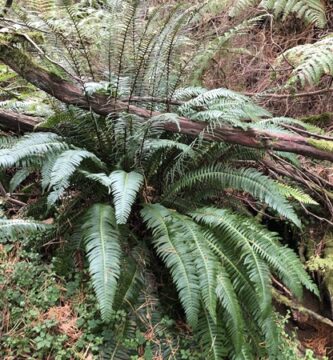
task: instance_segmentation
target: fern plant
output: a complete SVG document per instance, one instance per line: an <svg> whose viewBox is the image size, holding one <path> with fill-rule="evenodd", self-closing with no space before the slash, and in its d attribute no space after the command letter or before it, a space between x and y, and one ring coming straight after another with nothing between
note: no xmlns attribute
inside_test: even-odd
<svg viewBox="0 0 333 360"><path fill-rule="evenodd" d="M270 154L220 142L206 143L203 135L224 124L245 129L257 128L274 129L294 120L274 117L245 96L226 89L180 88L179 84L186 62L182 53L192 47L191 41L179 30L190 22L198 7L175 6L160 22L158 11L153 11L146 23L138 15L139 3L124 2L106 11L100 12L101 7L95 6L88 17L82 19L79 5L61 9L66 16L62 24L48 14L27 14L22 21L46 31L43 51L52 55L52 62L64 77L69 76L80 84L88 99L96 92L104 92L113 102L120 98L130 106L133 101L141 101L142 107L153 113L148 121L123 111L105 117L73 108L67 109L61 105L42 125L50 130L0 140L0 170L17 169L9 188L13 190L30 181L28 175L34 173L39 186L39 200L47 204L44 215L54 215L56 223L51 230L68 240L68 251L82 247L86 253L91 277L104 321L108 323L115 308L133 313L146 284L142 279L152 273L157 279L167 271L168 284L178 295L175 305L181 304L182 317L198 337L204 359L241 358L278 357L278 337L272 302L272 276L276 277L300 299L304 287L317 294L317 290L295 253L282 245L277 234L270 232L252 217L263 207L267 207L266 213L279 220L287 220L291 226L301 228L301 223L294 206L293 198L313 206L314 202L309 196L274 180L260 171L257 161ZM178 122L183 115L206 126L195 142L188 136L178 134L170 135L163 130L163 122ZM0 220L5 236L15 236L15 231L37 231L47 226L41 222ZM122 347L120 355L114 343L111 357L129 358ZM92 25L101 33L92 46ZM306 128L305 124L295 121L294 126ZM254 214L249 210L248 203L254 204ZM56 45L63 48L61 54L55 50ZM154 116L154 110L161 111L162 115ZM122 331L133 329L129 326Z"/></svg>
<svg viewBox="0 0 333 360"><path fill-rule="evenodd" d="M300 222L289 198L293 196L305 203L311 203L311 198L272 180L254 168L239 168L237 158L237 147L203 142L192 143L186 136L166 135L156 119L146 123L136 117L123 114L111 119L100 119L99 124L103 137L97 138L90 116L83 117L72 111L66 117L75 116L58 126L59 135L49 132L28 134L22 137L4 141L1 151L1 169L17 167L20 181L32 169L40 174L41 189L48 202L49 210L60 214L57 232L71 238L74 244L82 244L86 252L91 276L104 321L109 320L123 286L122 262L127 258L129 249L146 245L145 257L158 256L170 274L187 322L199 334L200 343L208 358L219 359L224 356L235 356L240 358L246 354L261 356L267 353L274 357L278 349L272 302L272 275L278 277L297 297L301 297L303 285L317 294L316 289L294 252L281 245L277 236L246 215L237 212L222 195L245 192L258 201L268 205L272 215L282 216L300 227ZM238 94L222 89L214 92L205 90L179 107L179 113L194 117L213 108L225 109L225 115L237 108L235 115L240 123L245 114L239 112L242 108L256 110L257 106ZM0 225L7 229L19 230L18 221L3 220ZM255 126L267 112L260 108L252 123L242 123L242 126ZM38 223L22 222L23 229L38 230ZM75 214L76 208L66 205L74 200L81 204L79 217ZM61 220L71 218L75 228L64 226ZM221 113L215 121L210 114L205 121L222 122ZM177 96L192 93L189 89L180 91ZM86 149L78 148L78 143L88 145ZM263 340L266 345L266 350L258 346ZM141 286L134 277L132 286ZM208 109L195 112L196 107ZM238 101L240 106L231 106ZM131 298L132 307L136 300ZM60 135L64 128L66 135ZM260 159L260 152L255 155Z"/></svg>

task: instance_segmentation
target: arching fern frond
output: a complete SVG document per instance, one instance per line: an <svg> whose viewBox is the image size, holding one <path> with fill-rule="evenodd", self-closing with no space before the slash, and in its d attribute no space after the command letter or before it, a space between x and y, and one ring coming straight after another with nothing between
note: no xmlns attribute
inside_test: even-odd
<svg viewBox="0 0 333 360"><path fill-rule="evenodd" d="M121 260L120 235L117 226L114 211L111 206L103 204L96 204L89 208L84 216L81 232L82 239L84 241L89 262L89 269L92 279L93 285L100 307L103 320L107 321L111 318L113 302L117 286L117 282L119 277Z"/></svg>
<svg viewBox="0 0 333 360"><path fill-rule="evenodd" d="M27 220L15 219L11 220L5 219L0 219L0 239L11 239L16 240L16 237L33 233L39 231L43 231L52 228L52 226L39 222L31 220Z"/></svg>
<svg viewBox="0 0 333 360"><path fill-rule="evenodd" d="M180 88L175 91L173 95L173 99L177 100L188 101L192 98L196 97L206 92L208 90L202 87L187 87L185 88Z"/></svg>
<svg viewBox="0 0 333 360"><path fill-rule="evenodd" d="M178 232L179 223L174 224L169 210L158 204L152 205L145 205L141 212L142 217L153 234L153 243L158 255L162 258L166 266L170 271L174 282L178 291L180 300L185 312L188 323L193 326L197 325L200 308L200 295L199 280L193 262L192 254L188 250L187 244L182 237L183 234Z"/></svg>
<svg viewBox="0 0 333 360"><path fill-rule="evenodd" d="M230 188L244 191L249 193L256 198L266 203L279 213L281 215L289 219L298 226L300 226L300 221L292 207L280 192L278 187L274 181L254 169L233 169L224 167L220 165L215 165L190 172L183 176L183 178L177 181L164 191L166 198L171 198L183 190L198 187L210 187L212 184L219 185L221 189Z"/></svg>
<svg viewBox="0 0 333 360"><path fill-rule="evenodd" d="M112 193L114 198L115 213L118 224L125 224L130 214L131 208L134 202L138 192L140 188L143 183L143 176L138 173L133 171L128 173L122 170L115 170L110 175Z"/></svg>
<svg viewBox="0 0 333 360"><path fill-rule="evenodd" d="M85 150L79 149L71 149L63 152L58 156L54 162L52 167L50 181L50 185L54 190L49 194L48 199L48 203L51 207L59 198L70 184L70 178L78 168L81 164L83 160L88 159L92 161L97 167L103 168L104 166L103 162L92 153Z"/></svg>
<svg viewBox="0 0 333 360"><path fill-rule="evenodd" d="M293 292L299 298L302 294L302 286L304 286L314 293L318 293L317 289L306 273L301 263L293 251L280 245L277 235L272 233L252 220L232 213L229 210L212 208L203 208L191 213L195 220L204 223L213 228L219 229L221 238L230 241L231 246L239 246L252 247L257 254L268 263L268 264L281 278L284 282Z"/></svg>
<svg viewBox="0 0 333 360"><path fill-rule="evenodd" d="M286 184L281 183L277 183L278 186L281 194L282 194L287 198L293 198L301 203L310 205L318 205L318 204L315 200L311 198L311 196L305 193L301 190L297 188L295 188Z"/></svg>
<svg viewBox="0 0 333 360"><path fill-rule="evenodd" d="M62 150L68 148L68 145L64 142L62 138L57 135L53 133L34 133L26 135L21 138L10 147L5 149L6 148L0 149L0 167L5 168L11 167L15 165L20 161L27 159L30 160L36 156L40 158L44 156L49 156L53 153L57 153Z"/></svg>

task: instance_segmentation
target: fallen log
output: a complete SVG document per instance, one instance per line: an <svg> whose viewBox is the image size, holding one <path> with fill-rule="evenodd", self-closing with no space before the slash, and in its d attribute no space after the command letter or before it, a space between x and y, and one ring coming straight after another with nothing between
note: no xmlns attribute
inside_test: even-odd
<svg viewBox="0 0 333 360"><path fill-rule="evenodd" d="M10 34L10 42L7 35L6 40L0 40L0 60L22 77L29 82L65 104L73 105L83 109L92 111L100 115L107 116L114 113L125 112L137 115L143 118L148 118L162 114L155 112L118 100L99 94L88 96L80 84L76 83L74 79L64 79L53 72L50 72L36 63L23 51L17 47L14 43L25 41L24 35L16 34ZM216 128L213 133L206 131L206 124L194 121L180 116L177 123L173 121L163 123L164 129L169 132L185 134L195 137L200 135L211 141L222 141L254 148L275 150L294 153L322 160L333 161L333 142L313 139L305 136L276 133L266 131L250 129L246 130L224 126ZM34 127L34 120L23 115L7 113L0 114L0 122L8 127L31 131Z"/></svg>
<svg viewBox="0 0 333 360"><path fill-rule="evenodd" d="M0 126L1 126L14 131L16 132L20 132L33 131L34 127L42 120L40 119L35 117L29 116L12 111L0 110Z"/></svg>

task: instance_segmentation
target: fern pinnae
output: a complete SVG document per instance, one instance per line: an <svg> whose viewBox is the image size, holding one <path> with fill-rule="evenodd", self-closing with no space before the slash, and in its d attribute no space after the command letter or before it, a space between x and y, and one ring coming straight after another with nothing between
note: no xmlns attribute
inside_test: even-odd
<svg viewBox="0 0 333 360"><path fill-rule="evenodd" d="M244 322L241 308L238 302L238 298L236 294L232 283L226 270L221 266L220 267L217 277L217 282L216 293L223 307L229 315L228 317L231 324L226 324L230 334L233 342L236 355L241 351L243 341L244 337Z"/></svg>
<svg viewBox="0 0 333 360"><path fill-rule="evenodd" d="M228 353L228 349L226 345L226 335L224 331L224 327L222 323L218 322L218 323L214 322L209 313L205 307L203 307L199 317L198 328L198 333L201 343L206 351L205 354L207 360L218 360L222 359L226 357Z"/></svg>
<svg viewBox="0 0 333 360"><path fill-rule="evenodd" d="M294 68L285 86L299 86L303 88L308 84L313 86L318 84L321 79L324 75L328 75L332 76L333 72L333 56L332 52L333 46L333 36L331 34L312 44L298 45L286 51L276 59L278 64L286 59Z"/></svg>
<svg viewBox="0 0 333 360"><path fill-rule="evenodd" d="M163 32L173 15L176 10L176 7L172 9L170 13L159 30L159 33L155 35L147 34L153 21L160 11L160 7L156 7L153 12L149 17L139 41L138 48L139 63L136 67L136 71L131 89L130 97L129 101L130 101L135 91L141 75L141 86L143 85L145 74L149 65L150 59L160 34ZM138 92L139 96L142 92L142 88ZM149 35L148 41L145 39Z"/></svg>
<svg viewBox="0 0 333 360"><path fill-rule="evenodd" d="M312 197L299 189L282 183L277 182L278 186L281 193L282 194L287 198L291 197L298 201L299 202L308 205L319 205Z"/></svg>
<svg viewBox="0 0 333 360"><path fill-rule="evenodd" d="M89 263L89 269L92 279L93 284L101 310L102 320L109 321L112 314L113 301L115 294L120 271L120 260L121 256L120 239L120 234L117 228L114 211L111 206L103 204L95 204L89 208L83 218L82 233L82 237L85 244Z"/></svg>
<svg viewBox="0 0 333 360"><path fill-rule="evenodd" d="M58 199L69 185L70 183L70 178L78 168L83 160L88 159L92 161L97 167L103 168L104 164L97 156L92 153L85 150L79 149L69 149L60 154L54 162L51 173L51 178L50 185L54 190L48 197L48 203L51 207Z"/></svg>
<svg viewBox="0 0 333 360"><path fill-rule="evenodd" d="M256 288L260 295L261 301L261 308L263 316L269 312L271 304L270 281L268 268L266 264L254 250L247 240L243 233L230 221L227 218L224 222L222 217L226 214L224 210L220 211L211 209L207 209L206 215L194 212L192 214L196 220L200 221L208 225L213 225L213 224L223 231L222 239L232 246L239 248L243 251L244 263L248 269L250 279L254 282Z"/></svg>
<svg viewBox="0 0 333 360"><path fill-rule="evenodd" d="M292 13L296 14L296 16L302 19L307 23L313 24L320 28L323 28L327 22L325 11L325 6L321 0L260 0L237 0L232 2L232 6L228 14L232 17L237 16L245 12L249 8L254 9L259 6L265 9L273 12L275 19L282 15L282 21L285 21L288 16Z"/></svg>
<svg viewBox="0 0 333 360"><path fill-rule="evenodd" d="M70 61L66 58L68 57L63 54L63 59L68 62L68 64L73 70L77 78L78 77L79 78L81 83L83 83L83 76L84 72L81 65L80 61L80 57L76 54L75 49L69 44L68 40L64 34L51 22L43 17L40 17L40 19L44 25L46 25L50 33L58 39L59 39L64 48L68 54L70 59Z"/></svg>
<svg viewBox="0 0 333 360"><path fill-rule="evenodd" d="M126 10L123 11L124 17L123 31L121 35L121 41L117 62L118 67L117 70L117 74L115 92L115 98L117 99L119 95L119 91L120 79L122 72L123 65L124 61L123 60L125 52L126 45L128 38L130 30L131 25L135 17L136 9L137 11L138 2L136 2L132 5L126 2Z"/></svg>
<svg viewBox="0 0 333 360"><path fill-rule="evenodd" d="M179 225L172 223L169 210L158 204L152 205L145 205L141 211L141 216L153 234L153 243L158 255L162 258L166 266L170 271L176 287L179 293L180 301L184 309L188 323L194 327L197 325L200 308L200 293L199 282L193 262L192 254L188 252L188 249L183 239L177 235Z"/></svg>
<svg viewBox="0 0 333 360"><path fill-rule="evenodd" d="M20 161L24 160L28 158L33 159L36 157L41 158L46 155L49 156L69 147L65 142L62 141L62 138L55 134L46 132L44 133L35 133L26 135L21 138L9 148L0 150L0 167L7 168L16 165Z"/></svg>
<svg viewBox="0 0 333 360"><path fill-rule="evenodd" d="M195 266L196 266L199 280L199 284L204 305L209 312L212 318L216 323L216 311L217 301L215 289L216 289L216 270L218 266L215 256L211 252L205 237L205 232L196 224L188 218L176 214L175 216L181 221L185 240L193 253Z"/></svg>
<svg viewBox="0 0 333 360"><path fill-rule="evenodd" d="M90 74L94 82L95 78L91 62L89 52L82 37L80 29L70 6L65 6L66 11L70 18L74 26L76 33L77 36L80 42L80 47L82 48L83 54L88 66Z"/></svg>
<svg viewBox="0 0 333 360"><path fill-rule="evenodd" d="M170 61L170 51L173 51L174 42L180 29L182 24L193 16L193 11L197 6L190 6L185 10L180 12L180 14L174 13L178 16L171 16L170 20L164 30L161 34L159 41L155 44L156 50L156 58L153 64L150 77L152 78L152 83L150 93L151 96L155 97L162 87L161 86L164 76L165 78L164 82L167 81L167 89L163 90L163 94L159 94L163 97L168 97L169 93L168 88L169 69ZM181 9L180 5L177 9Z"/></svg>
<svg viewBox="0 0 333 360"><path fill-rule="evenodd" d="M119 224L125 224L130 214L131 208L134 202L138 192L143 183L143 176L139 173L133 171L128 173L122 170L116 170L111 173L109 177L111 181L111 188L114 199L115 210L117 222Z"/></svg>
<svg viewBox="0 0 333 360"><path fill-rule="evenodd" d="M52 228L52 225L48 225L41 222L30 220L14 219L8 220L10 219L0 219L0 239L12 239L16 240L17 236L35 233L39 231L44 231Z"/></svg>
<svg viewBox="0 0 333 360"><path fill-rule="evenodd" d="M9 186L9 192L12 193L16 190L16 189L23 181L27 179L27 177L35 170L27 168L23 168L19 170L18 170L12 178L11 178Z"/></svg>
<svg viewBox="0 0 333 360"><path fill-rule="evenodd" d="M254 169L249 168L233 169L219 165L215 165L208 167L203 167L199 170L187 173L184 177L165 189L164 194L164 198L171 198L186 188L192 188L199 185L207 184L220 184L222 188L232 188L248 192L253 196L266 203L279 213L292 221L296 225L300 227L301 223L292 207L285 198L278 190L278 188L274 181Z"/></svg>
<svg viewBox="0 0 333 360"><path fill-rule="evenodd" d="M87 178L94 181L99 183L104 186L108 189L109 195L111 192L111 180L109 176L104 173L91 173L87 171L83 170L80 170L80 173L84 175Z"/></svg>

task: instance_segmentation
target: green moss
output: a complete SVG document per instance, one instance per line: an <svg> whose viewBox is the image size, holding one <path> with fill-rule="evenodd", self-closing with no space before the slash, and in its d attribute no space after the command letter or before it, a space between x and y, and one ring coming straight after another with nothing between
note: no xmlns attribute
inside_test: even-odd
<svg viewBox="0 0 333 360"><path fill-rule="evenodd" d="M333 152L333 141L322 140L314 139L308 139L308 143L318 149L326 151Z"/></svg>
<svg viewBox="0 0 333 360"><path fill-rule="evenodd" d="M333 113L331 112L325 112L325 113L303 117L300 120L306 123L314 124L321 127L324 127L330 124L333 120Z"/></svg>
<svg viewBox="0 0 333 360"><path fill-rule="evenodd" d="M21 45L25 45L26 39L20 35L16 35L0 34L0 60L1 60L13 69L13 70L21 75L30 72L34 68L39 68L44 71L47 71L52 77L53 75L55 81L63 80L64 76L64 71L60 68L46 60L45 59L42 65L35 62L33 58L31 58L28 52L13 46L15 44L20 43ZM30 39L36 33L29 33ZM34 41L36 41L37 36L35 36Z"/></svg>

